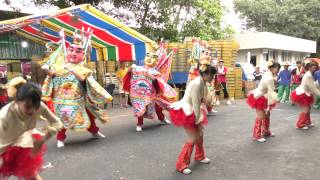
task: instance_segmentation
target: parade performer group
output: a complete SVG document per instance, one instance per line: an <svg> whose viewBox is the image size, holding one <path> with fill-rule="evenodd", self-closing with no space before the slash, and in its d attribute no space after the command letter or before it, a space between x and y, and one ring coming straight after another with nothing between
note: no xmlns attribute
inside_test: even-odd
<svg viewBox="0 0 320 180"><path fill-rule="evenodd" d="M90 38L93 31L89 29L80 33L75 32L72 44L67 47L63 31L61 33L61 39L56 50L51 54L43 68L48 74L41 88L37 85L27 81L20 77L12 79L7 85L0 86L0 105L4 107L0 111L0 179L16 176L21 179L41 180L39 173L42 168L44 154L46 150L45 142L56 133L57 147L65 147L66 131L70 129L77 131L87 130L96 138L104 138L96 124L95 119L99 119L103 123L108 122L108 116L100 106L113 100L111 96L93 77L93 72L85 66L90 50ZM210 159L206 156L204 145L204 128L208 123L207 113L212 112L213 102L217 89L223 90L225 100L230 104L226 81L227 68L223 64L221 59L217 67L211 65L209 53L204 44L194 41L193 53L190 62L191 66L186 89L183 98L178 102L176 92L168 83L168 74L164 75L167 68L171 68L170 63L163 65L164 58L169 58L151 50L146 55L143 66L132 65L129 69L123 68L118 77L121 82L121 95L126 92L130 94L133 113L137 120L136 131L141 132L144 122L144 118L154 119L156 115L162 124L172 124L179 127L183 127L187 135L186 140L176 162L176 170L184 174L189 174L193 171L189 167L193 150L195 147L195 160L205 164L210 163ZM284 70L279 73L280 64L271 59L267 64L269 70L263 74L256 89L248 93L247 104L257 112L253 132L253 140L260 142L265 142L266 138L275 136L270 129L270 113L279 101L286 102L290 93L289 88L291 84L291 102L300 105L301 112L296 123L296 128L304 130L314 126L310 117L311 106L314 101L314 96L320 97L319 83L320 79L320 73L314 73L318 67L318 63L311 61L297 62L297 68L290 73L288 69L289 64L284 64ZM46 119L49 125L43 127L41 133L35 130L38 119ZM168 111L171 121L166 118L163 111ZM277 83L279 83L278 95L275 91ZM8 99L7 95L13 100L8 103ZM122 107L127 106L122 100Z"/></svg>
<svg viewBox="0 0 320 180"><path fill-rule="evenodd" d="M108 122L108 117L102 109L100 109L98 105L104 104L111 101L112 98L108 92L96 82L92 75L92 71L84 66L84 62L87 55L91 32L89 30L86 32L82 31L82 34L74 33L74 44L70 45L66 50L66 54L63 52L64 44L61 45L52 56L48 63L51 63L48 66L49 73L43 84L42 90L43 94L43 99L51 109L61 120L64 127L57 133L57 147L64 147L64 142L66 138L66 131L69 129L77 131L86 130L90 132L95 138L103 138L105 137L99 130L95 122L96 117L103 123Z"/></svg>

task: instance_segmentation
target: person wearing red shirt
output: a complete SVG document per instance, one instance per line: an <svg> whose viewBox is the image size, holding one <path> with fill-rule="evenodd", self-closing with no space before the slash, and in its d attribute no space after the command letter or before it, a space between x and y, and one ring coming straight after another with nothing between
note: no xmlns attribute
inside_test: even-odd
<svg viewBox="0 0 320 180"><path fill-rule="evenodd" d="M219 82L222 86L223 87L224 99L227 99L227 104L230 105L231 105L231 101L229 99L229 95L228 93L226 81L227 81L226 75L227 73L227 69L228 68L224 67L224 62L225 61L221 60L220 59L219 64L217 68L218 73L217 74L218 84ZM220 103L219 99L220 93L220 91L217 91L217 99L216 104L219 105Z"/></svg>

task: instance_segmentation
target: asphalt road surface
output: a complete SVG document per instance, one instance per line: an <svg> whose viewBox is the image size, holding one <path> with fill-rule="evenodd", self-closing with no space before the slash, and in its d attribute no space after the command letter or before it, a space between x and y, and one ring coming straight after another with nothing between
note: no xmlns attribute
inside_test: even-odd
<svg viewBox="0 0 320 180"><path fill-rule="evenodd" d="M298 108L287 104L278 105L271 113L271 129L277 136L269 139L264 143L253 142L251 138L253 125L255 117L255 111L249 108L243 99L230 106L223 105L215 109L219 111L215 116L210 116L208 125L205 129L205 147L207 156L211 159L211 163L207 165L191 162L192 174L187 176L175 171L175 162L186 137L183 129L172 126L160 126L158 121L146 120L143 132L135 132L135 120L130 109L113 109L109 110L112 121L107 125L100 125L101 130L108 138L98 140L92 139L89 133L85 132L81 133L69 132L65 147L61 149L56 148L55 140L51 139L48 143L48 151L45 158L47 167L41 174L44 180L162 180L198 179L211 180L320 180L320 111L313 111L311 116L316 126L306 131L295 129L295 122L299 112Z"/></svg>

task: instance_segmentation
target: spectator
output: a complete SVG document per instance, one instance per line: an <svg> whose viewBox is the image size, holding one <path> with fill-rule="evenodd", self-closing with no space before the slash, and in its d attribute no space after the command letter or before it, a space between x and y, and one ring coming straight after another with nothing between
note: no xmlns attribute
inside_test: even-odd
<svg viewBox="0 0 320 180"><path fill-rule="evenodd" d="M230 105L231 105L231 101L229 99L229 95L228 93L226 81L227 81L226 75L227 73L227 69L228 68L224 67L224 61L222 60L220 60L219 63L217 70L218 68L218 76L217 74L218 84L219 82L222 86L223 87L224 99L227 99L227 104ZM217 91L216 94L217 94L217 98L216 105L219 105L220 103L219 99L220 93L220 91Z"/></svg>
<svg viewBox="0 0 320 180"><path fill-rule="evenodd" d="M314 78L318 87L320 86L320 69L316 71L313 76L314 76ZM320 109L320 96L317 96L316 99L316 103L315 101L314 108L316 109Z"/></svg>
<svg viewBox="0 0 320 180"><path fill-rule="evenodd" d="M127 103L128 105L128 93L123 90L123 78L126 74L128 70L127 66L125 62L121 62L120 65L120 67L116 73L116 75L119 81L119 86L120 102L120 108L126 108L128 107Z"/></svg>
<svg viewBox="0 0 320 180"><path fill-rule="evenodd" d="M256 86L257 87L258 86L260 81L262 77L262 72L261 74L260 67L258 66L255 67L255 72L253 74Z"/></svg>
<svg viewBox="0 0 320 180"><path fill-rule="evenodd" d="M280 71L278 78L279 87L278 88L278 99L283 103L288 101L289 99L290 87L291 77L291 73L288 69L290 65L288 62L286 62L282 65L284 66L284 70Z"/></svg>

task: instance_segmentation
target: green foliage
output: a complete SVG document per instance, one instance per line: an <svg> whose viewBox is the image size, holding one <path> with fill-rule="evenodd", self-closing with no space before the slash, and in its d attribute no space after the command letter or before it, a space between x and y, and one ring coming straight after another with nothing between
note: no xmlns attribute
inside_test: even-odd
<svg viewBox="0 0 320 180"><path fill-rule="evenodd" d="M320 1L318 0L253 0L235 0L235 8L242 13L243 16L247 16L250 20L249 26L253 27L257 27L261 31L266 31L278 33L296 37L304 38L318 41L317 42L317 54L312 56L320 57L320 12Z"/></svg>

